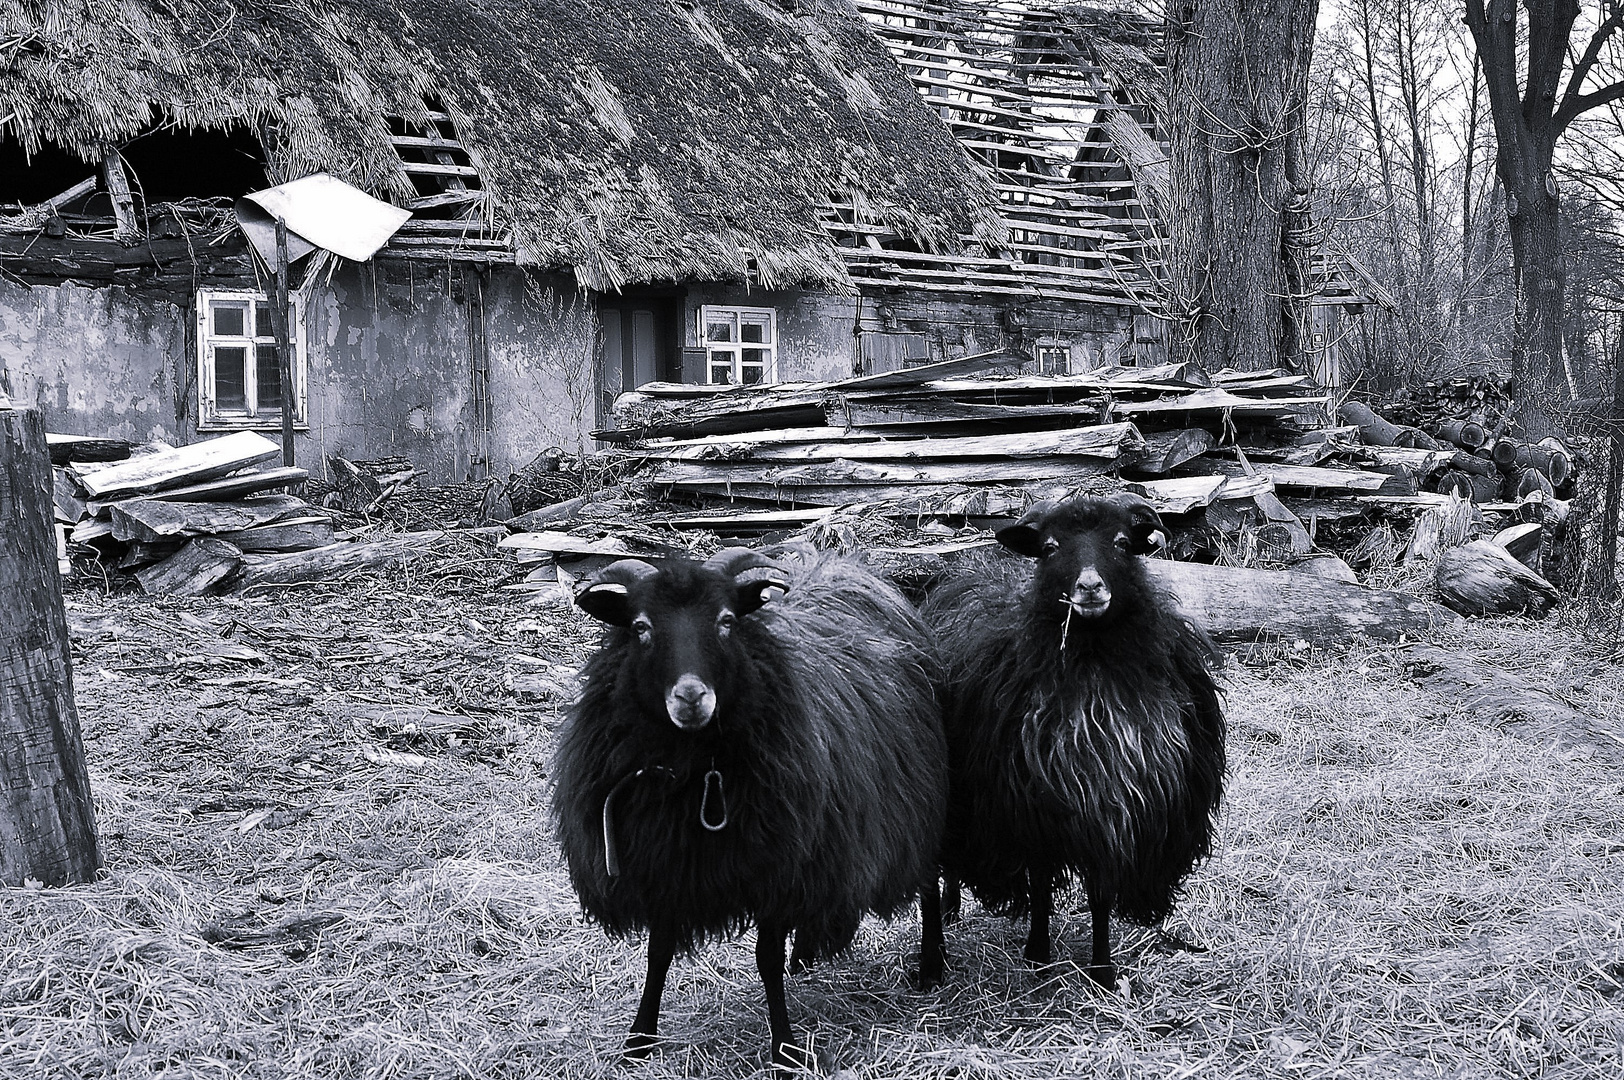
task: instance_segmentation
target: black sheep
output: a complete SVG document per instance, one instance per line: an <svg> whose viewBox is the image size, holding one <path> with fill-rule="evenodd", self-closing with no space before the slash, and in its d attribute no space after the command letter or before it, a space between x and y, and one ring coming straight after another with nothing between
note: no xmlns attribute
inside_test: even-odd
<svg viewBox="0 0 1624 1080"><path fill-rule="evenodd" d="M943 867L993 912L1031 916L1025 958L1034 963L1049 963L1052 897L1055 886L1078 880L1086 886L1092 915L1093 947L1090 974L1109 987L1116 984L1108 930L1111 912L1149 926L1169 915L1184 878L1209 851L1225 768L1224 721L1219 694L1208 668L1214 648L1152 585L1138 556L1151 551L1163 524L1147 500L1127 494L1039 505L996 536L1006 548L1037 560L1035 568L1001 558L938 588L925 604L924 617L938 637L944 676L942 699L953 773Z"/></svg>
<svg viewBox="0 0 1624 1080"><path fill-rule="evenodd" d="M748 550L732 548L707 560L619 561L602 570L576 597L581 608L612 626L585 668L585 687L562 732L554 764L556 831L583 909L612 936L649 932L647 980L627 1045L628 1056L645 1055L655 1041L665 975L675 954L756 925L756 958L768 1005L773 1061L789 1065L795 1057L783 990L785 938L794 931L793 971L846 949L866 912L889 918L905 908L924 885L935 898L935 867L947 797L947 750L932 685L930 645L913 609L897 591L852 561L808 552L789 571ZM939 945L926 952L922 980L939 979Z"/></svg>

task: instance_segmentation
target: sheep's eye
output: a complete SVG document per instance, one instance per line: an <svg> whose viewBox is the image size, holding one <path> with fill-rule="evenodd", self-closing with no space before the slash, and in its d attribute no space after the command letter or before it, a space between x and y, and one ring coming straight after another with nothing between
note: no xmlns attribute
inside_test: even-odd
<svg viewBox="0 0 1624 1080"><path fill-rule="evenodd" d="M1130 538L1125 534L1118 534L1115 540L1115 545L1120 549L1126 551L1130 549Z"/></svg>
<svg viewBox="0 0 1624 1080"><path fill-rule="evenodd" d="M719 636L727 636L735 625L737 620L733 612L724 610L717 617L716 623Z"/></svg>
<svg viewBox="0 0 1624 1080"><path fill-rule="evenodd" d="M1060 547L1059 541L1051 537L1045 539L1042 543L1040 550L1041 556L1047 557L1057 553Z"/></svg>
<svg viewBox="0 0 1624 1080"><path fill-rule="evenodd" d="M645 616L639 616L631 622L631 627L641 642L646 643L651 640L652 632L652 622Z"/></svg>

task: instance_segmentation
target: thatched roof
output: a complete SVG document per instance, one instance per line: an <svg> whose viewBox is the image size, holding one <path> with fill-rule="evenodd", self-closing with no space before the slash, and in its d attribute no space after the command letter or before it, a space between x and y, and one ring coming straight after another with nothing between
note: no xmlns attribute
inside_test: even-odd
<svg viewBox="0 0 1624 1080"><path fill-rule="evenodd" d="M819 203L858 199L925 251L949 248L964 234L997 234L990 184L923 102L847 0L335 0L0 0L0 136L36 149L48 142L95 161L102 143L121 143L158 124L214 130L245 124L265 134L272 183L322 169L396 202L417 195L390 140L389 114L427 125L426 98L444 102L483 180L510 221L520 264L572 268L583 285L603 289L650 280L754 279L763 284L849 284L851 278L817 216Z"/></svg>

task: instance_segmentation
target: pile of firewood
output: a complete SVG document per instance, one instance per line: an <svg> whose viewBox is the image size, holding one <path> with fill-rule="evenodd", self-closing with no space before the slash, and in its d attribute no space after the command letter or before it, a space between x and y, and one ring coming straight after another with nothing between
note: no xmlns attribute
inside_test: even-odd
<svg viewBox="0 0 1624 1080"><path fill-rule="evenodd" d="M422 541L418 536L360 544L340 543L329 514L284 490L308 478L303 468L270 465L281 453L279 445L253 432L239 432L177 448L158 442L135 447L117 440L48 435L53 464L56 517L65 543L94 558L94 565L133 575L145 592L192 596L269 584L326 578L357 566L377 565Z"/></svg>
<svg viewBox="0 0 1624 1080"><path fill-rule="evenodd" d="M1383 417L1394 424L1431 431L1451 421L1460 421L1482 426L1490 439L1499 438L1508 431L1514 407L1509 380L1479 376L1464 376L1440 381L1430 381L1404 389L1391 401L1381 406L1379 410Z"/></svg>

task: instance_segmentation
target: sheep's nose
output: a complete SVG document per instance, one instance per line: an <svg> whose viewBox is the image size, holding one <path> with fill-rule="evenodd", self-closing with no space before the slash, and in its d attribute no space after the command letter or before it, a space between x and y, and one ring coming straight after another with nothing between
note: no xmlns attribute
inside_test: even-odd
<svg viewBox="0 0 1624 1080"><path fill-rule="evenodd" d="M702 680L691 674L685 674L671 687L665 698L669 719L680 728L689 729L702 728L709 722L714 711L715 699L713 690Z"/></svg>
<svg viewBox="0 0 1624 1080"><path fill-rule="evenodd" d="M1072 594L1068 599L1068 603L1078 615L1088 616L1102 614L1110 604L1111 592L1104 580L1095 568L1087 567L1080 571L1076 580Z"/></svg>

